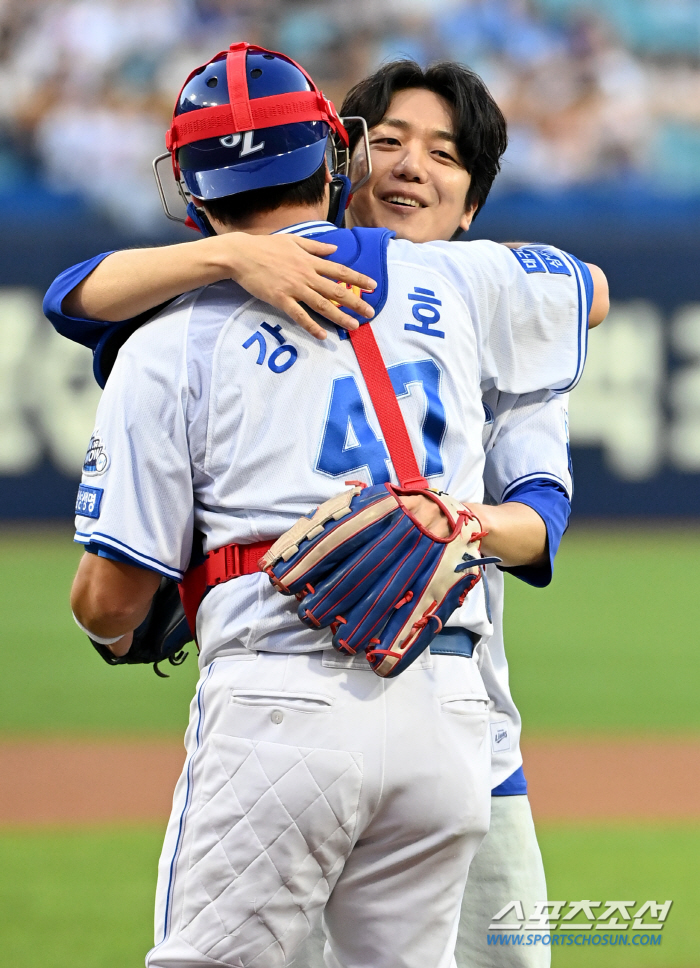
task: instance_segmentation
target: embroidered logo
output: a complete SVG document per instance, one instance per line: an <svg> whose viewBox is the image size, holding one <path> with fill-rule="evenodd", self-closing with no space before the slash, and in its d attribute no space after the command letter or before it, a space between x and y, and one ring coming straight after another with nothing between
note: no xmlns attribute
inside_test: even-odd
<svg viewBox="0 0 700 968"><path fill-rule="evenodd" d="M546 272L545 265L537 253L533 249L521 247L521 248L510 250L518 261L525 272L529 274L534 273L542 273Z"/></svg>
<svg viewBox="0 0 700 968"><path fill-rule="evenodd" d="M501 721L490 724L491 736L491 745L493 753L510 750L510 742L507 721Z"/></svg>
<svg viewBox="0 0 700 968"><path fill-rule="evenodd" d="M100 434L98 430L95 430L90 441L83 466L83 473L92 476L103 474L107 469L109 465L109 458Z"/></svg>
<svg viewBox="0 0 700 968"><path fill-rule="evenodd" d="M79 487L76 503L75 512L78 515L85 516L97 519L100 515L100 507L103 494L103 489L81 484Z"/></svg>
<svg viewBox="0 0 700 968"><path fill-rule="evenodd" d="M566 263L556 252L541 246L536 247L521 247L517 249L511 249L512 253L518 260L522 268L528 273L547 273L571 276L571 272Z"/></svg>

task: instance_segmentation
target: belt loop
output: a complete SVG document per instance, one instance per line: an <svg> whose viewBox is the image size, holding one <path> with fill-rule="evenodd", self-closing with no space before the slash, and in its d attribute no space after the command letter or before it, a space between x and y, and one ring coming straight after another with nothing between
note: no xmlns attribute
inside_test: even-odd
<svg viewBox="0 0 700 968"><path fill-rule="evenodd" d="M235 577L240 577L240 564L239 547L235 544L225 546L222 550L224 551L224 574L222 580L227 581Z"/></svg>

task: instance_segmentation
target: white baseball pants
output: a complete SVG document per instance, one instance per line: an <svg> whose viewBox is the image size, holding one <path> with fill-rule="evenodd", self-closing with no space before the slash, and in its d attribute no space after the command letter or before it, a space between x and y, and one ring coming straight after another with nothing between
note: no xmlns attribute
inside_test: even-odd
<svg viewBox="0 0 700 968"><path fill-rule="evenodd" d="M494 915L514 899L522 901L526 919L533 913L535 902L547 899L545 874L528 798L524 796L492 797L491 828L481 844L470 868L461 914L456 959L459 968L548 968L551 963L550 946L542 945L488 945L489 925Z"/></svg>
<svg viewBox="0 0 700 968"><path fill-rule="evenodd" d="M501 946L488 944L489 926L494 915L514 899L521 900L526 918L533 912L535 901L547 899L545 875L529 802L526 796L492 797L490 827L471 863L462 906L454 968L548 968L551 963L550 947L542 944ZM325 935L319 927L304 943L295 961L299 968L326 968L323 953Z"/></svg>
<svg viewBox="0 0 700 968"><path fill-rule="evenodd" d="M394 680L381 680L369 670L363 657L349 661L333 653L289 654L260 653L217 659L202 671L186 738L187 760L177 788L160 864L156 904L156 943L146 959L147 968L194 968L221 965L243 968L280 968L291 963L301 943L324 914L329 942L328 962L336 968L449 968L453 956L459 911L469 865L487 829L491 799L487 699L476 664L461 656L426 656Z"/></svg>

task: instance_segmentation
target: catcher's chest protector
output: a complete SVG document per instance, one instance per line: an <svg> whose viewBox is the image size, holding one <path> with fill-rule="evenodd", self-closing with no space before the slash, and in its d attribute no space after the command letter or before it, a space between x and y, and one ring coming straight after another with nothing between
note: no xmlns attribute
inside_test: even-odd
<svg viewBox="0 0 700 968"><path fill-rule="evenodd" d="M388 294L387 249L390 240L395 237L395 232L385 229L353 228L324 233L319 239L339 247L329 258L359 272L371 276L378 284L373 292L365 293L364 299L375 311L375 316L379 314L386 302ZM369 322L365 319L346 307L341 307L343 311L362 324ZM344 340L350 337L346 331L339 331L339 337Z"/></svg>

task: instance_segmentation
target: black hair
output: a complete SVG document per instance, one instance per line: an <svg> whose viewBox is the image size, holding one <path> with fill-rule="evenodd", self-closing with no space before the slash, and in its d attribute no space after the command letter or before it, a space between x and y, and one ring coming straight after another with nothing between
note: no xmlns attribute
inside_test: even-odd
<svg viewBox="0 0 700 968"><path fill-rule="evenodd" d="M340 112L341 116L357 115L365 118L370 129L379 124L386 115L393 97L397 92L408 89L426 89L443 98L452 109L457 149L461 162L472 178L465 202L465 210L476 204L475 214L483 207L494 180L500 169L500 160L507 147L507 131L505 118L480 77L474 72L456 62L439 62L425 69L412 60L399 60L384 65L354 86L346 96ZM360 139L359 124L349 124L351 151Z"/></svg>
<svg viewBox="0 0 700 968"><path fill-rule="evenodd" d="M244 222L257 215L264 214L282 207L319 204L324 199L326 166L323 162L316 171L306 179L288 184L257 189L221 198L196 203L204 207L206 212L224 225L231 226Z"/></svg>

